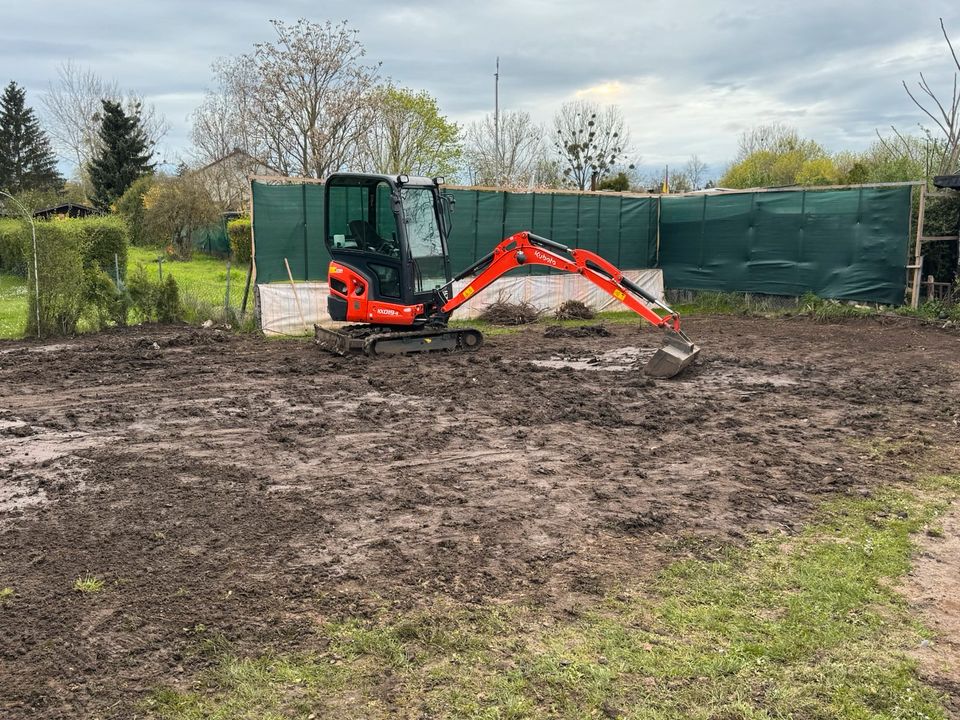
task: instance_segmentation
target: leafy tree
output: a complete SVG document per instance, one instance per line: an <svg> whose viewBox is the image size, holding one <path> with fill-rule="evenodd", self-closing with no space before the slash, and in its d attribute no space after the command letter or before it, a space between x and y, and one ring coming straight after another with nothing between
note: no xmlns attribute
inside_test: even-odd
<svg viewBox="0 0 960 720"><path fill-rule="evenodd" d="M630 180L626 173L621 171L616 174L606 178L599 183L598 190L605 190L621 192L627 192L630 188Z"/></svg>
<svg viewBox="0 0 960 720"><path fill-rule="evenodd" d="M813 186L832 185L838 184L841 176L834 161L829 157L824 156L805 161L796 175L796 184Z"/></svg>
<svg viewBox="0 0 960 720"><path fill-rule="evenodd" d="M554 143L565 176L570 184L581 190L589 189L596 190L599 182L610 173L614 165L625 157L629 149L629 131L620 109L616 106L601 107L595 103L580 100L564 103L554 118L555 139Z"/></svg>
<svg viewBox="0 0 960 720"><path fill-rule="evenodd" d="M150 162L152 153L137 109L128 114L118 102L102 100L103 115L99 133L99 147L90 164L89 171L94 194L93 201L99 209L108 210L138 178L153 171L155 165Z"/></svg>
<svg viewBox="0 0 960 720"><path fill-rule="evenodd" d="M41 128L32 108L26 106L24 89L12 81L6 87L0 100L0 188L12 193L35 190L53 189L62 185L63 181L56 168L56 161L47 136Z"/></svg>
<svg viewBox="0 0 960 720"><path fill-rule="evenodd" d="M742 134L739 143L740 150L737 159L720 180L719 186L737 188L790 186L801 183L801 178L814 179L823 166L818 164L810 167L805 175L801 175L808 162L828 158L824 149L814 141L800 138L796 130L780 124L773 124L756 127Z"/></svg>
<svg viewBox="0 0 960 720"><path fill-rule="evenodd" d="M377 90L372 100L375 110L374 120L370 130L362 141L362 164L368 171L390 173L406 173L425 176L454 174L461 152L458 140L459 130L458 125L440 114L436 99L425 91L418 92L388 85Z"/></svg>
<svg viewBox="0 0 960 720"><path fill-rule="evenodd" d="M145 213L144 198L155 183L155 175L144 175L133 182L130 186L115 203L116 211L127 225L130 237L130 242L135 245L143 245L149 242L145 226Z"/></svg>
<svg viewBox="0 0 960 720"><path fill-rule="evenodd" d="M191 175L171 178L167 177L157 178L153 185L146 193L143 200L145 234L151 240L168 248L168 253L180 259L191 259L193 247L192 233L216 222L220 216L220 211L201 182Z"/></svg>

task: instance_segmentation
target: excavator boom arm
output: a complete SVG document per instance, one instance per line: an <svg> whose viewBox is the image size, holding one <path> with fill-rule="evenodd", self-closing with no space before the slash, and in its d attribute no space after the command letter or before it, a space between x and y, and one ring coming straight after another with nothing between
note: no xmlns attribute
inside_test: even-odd
<svg viewBox="0 0 960 720"><path fill-rule="evenodd" d="M502 241L493 251L459 274L453 282L478 273L459 293L442 303L440 315L444 318L510 270L529 264L538 264L558 270L581 275L657 327L664 329L667 333L664 344L644 366L645 373L655 377L668 378L676 375L692 363L700 349L682 332L678 314L624 275L620 270L597 254L583 249L574 249L528 232L520 232ZM654 311L654 306L666 311L663 316Z"/></svg>
<svg viewBox="0 0 960 720"><path fill-rule="evenodd" d="M520 232L502 241L493 251L455 278L459 280L482 267L484 268L470 283L443 305L442 313L449 314L511 270L529 264L538 264L557 270L581 275L657 327L666 327L680 333L679 315L628 278L616 267L595 253L582 249L572 249L548 239L526 232ZM667 314L662 317L647 305L661 307Z"/></svg>

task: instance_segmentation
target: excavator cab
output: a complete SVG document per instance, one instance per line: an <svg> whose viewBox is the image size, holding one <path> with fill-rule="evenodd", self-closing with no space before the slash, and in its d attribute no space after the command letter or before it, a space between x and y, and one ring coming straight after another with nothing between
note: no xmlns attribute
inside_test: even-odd
<svg viewBox="0 0 960 720"><path fill-rule="evenodd" d="M436 290L452 282L446 238L449 227L449 201L438 192L443 178L337 173L330 176L325 185L324 235L327 247L333 261L349 268L367 281L363 288L365 300L409 307L423 305L427 314L436 309ZM331 294L328 300L328 309L333 320L348 320L349 293L340 293L343 297Z"/></svg>

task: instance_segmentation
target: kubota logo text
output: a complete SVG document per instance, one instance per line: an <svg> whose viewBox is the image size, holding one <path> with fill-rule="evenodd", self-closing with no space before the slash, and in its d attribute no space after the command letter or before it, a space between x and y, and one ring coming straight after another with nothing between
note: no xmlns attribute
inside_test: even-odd
<svg viewBox="0 0 960 720"><path fill-rule="evenodd" d="M553 266L557 266L557 262L556 259L538 250L534 250L534 254L537 259Z"/></svg>

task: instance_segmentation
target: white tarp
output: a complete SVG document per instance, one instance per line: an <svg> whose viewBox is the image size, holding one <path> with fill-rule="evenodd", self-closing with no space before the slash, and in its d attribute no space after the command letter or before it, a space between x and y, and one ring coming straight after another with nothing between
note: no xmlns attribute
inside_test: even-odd
<svg viewBox="0 0 960 720"><path fill-rule="evenodd" d="M626 309L621 303L581 276L571 274L567 275L519 276L502 278L472 298L454 312L453 318L468 319L477 317L487 305L500 299L509 302L527 301L545 313L551 313L567 300L580 300L598 312ZM328 288L326 282L296 282L296 299L294 289L289 283L261 284L256 289L261 329L267 334L300 334L312 331L312 325L332 322L327 311ZM663 298L663 277L660 269L624 270L624 275L658 298ZM455 291L459 292L470 280L463 280L455 284ZM303 314L302 321L296 300L298 298Z"/></svg>

